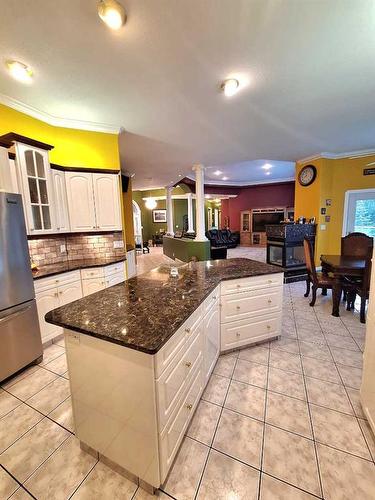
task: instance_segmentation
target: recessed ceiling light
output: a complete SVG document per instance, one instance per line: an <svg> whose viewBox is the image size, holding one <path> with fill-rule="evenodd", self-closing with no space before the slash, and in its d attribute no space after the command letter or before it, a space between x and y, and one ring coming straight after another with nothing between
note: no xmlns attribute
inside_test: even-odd
<svg viewBox="0 0 375 500"><path fill-rule="evenodd" d="M268 163L267 163L261 167L265 170L268 170L272 168L272 165Z"/></svg>
<svg viewBox="0 0 375 500"><path fill-rule="evenodd" d="M157 204L156 200L154 198L150 197L146 200L145 204L146 208L152 210L156 208Z"/></svg>
<svg viewBox="0 0 375 500"><path fill-rule="evenodd" d="M239 81L236 79L232 78L224 81L221 85L221 89L227 97L233 96L239 89Z"/></svg>
<svg viewBox="0 0 375 500"><path fill-rule="evenodd" d="M218 176L222 174L223 172L219 170L217 170L214 172L215 173L213 174Z"/></svg>
<svg viewBox="0 0 375 500"><path fill-rule="evenodd" d="M118 30L120 28L125 24L126 20L126 15L124 7L120 3L115 0L100 0L98 6L98 14L99 16L107 26L114 30Z"/></svg>
<svg viewBox="0 0 375 500"><path fill-rule="evenodd" d="M33 72L28 66L18 61L8 61L7 60L6 65L12 77L17 80L23 83L30 83L32 82Z"/></svg>
<svg viewBox="0 0 375 500"><path fill-rule="evenodd" d="M271 173L272 172L269 171L265 172L265 175L270 175Z"/></svg>
<svg viewBox="0 0 375 500"><path fill-rule="evenodd" d="M222 177L223 182L224 181L228 180L228 177L224 176L225 177Z"/></svg>

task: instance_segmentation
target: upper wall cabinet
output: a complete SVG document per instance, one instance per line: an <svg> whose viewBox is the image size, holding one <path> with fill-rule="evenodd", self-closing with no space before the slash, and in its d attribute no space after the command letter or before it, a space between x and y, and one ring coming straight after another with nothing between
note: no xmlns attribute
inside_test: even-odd
<svg viewBox="0 0 375 500"><path fill-rule="evenodd" d="M20 181L24 198L24 204L28 233L31 234L43 234L56 232L54 194L48 155L48 151L29 146L21 143L16 143L17 161L20 171Z"/></svg>
<svg viewBox="0 0 375 500"><path fill-rule="evenodd" d="M68 210L68 204L64 172L58 170L52 169L51 172L54 191L55 197L55 208L56 228L57 232L70 232L70 226Z"/></svg>
<svg viewBox="0 0 375 500"><path fill-rule="evenodd" d="M119 180L117 175L101 173L69 172L65 172L67 196L69 209L70 227L72 232L82 232L104 230L122 230L121 218L119 184Z"/></svg>

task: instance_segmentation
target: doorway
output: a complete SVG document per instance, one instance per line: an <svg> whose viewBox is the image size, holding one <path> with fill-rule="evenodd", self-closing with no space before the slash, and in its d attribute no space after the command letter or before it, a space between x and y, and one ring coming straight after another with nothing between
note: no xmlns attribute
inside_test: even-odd
<svg viewBox="0 0 375 500"><path fill-rule="evenodd" d="M343 236L353 232L361 232L371 237L375 237L375 189L364 189L362 190L350 190L345 193L344 215L343 226Z"/></svg>
<svg viewBox="0 0 375 500"><path fill-rule="evenodd" d="M133 217L134 233L134 237L136 245L141 245L141 249L142 247L143 242L142 233L141 212L139 205L134 201L132 202L133 206Z"/></svg>

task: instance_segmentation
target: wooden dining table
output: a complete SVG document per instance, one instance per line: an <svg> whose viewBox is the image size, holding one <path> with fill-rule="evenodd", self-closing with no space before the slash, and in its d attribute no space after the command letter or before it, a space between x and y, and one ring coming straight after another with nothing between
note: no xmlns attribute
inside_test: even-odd
<svg viewBox="0 0 375 500"><path fill-rule="evenodd" d="M337 255L321 255L322 272L325 274L332 273L334 277L334 280L332 292L332 315L339 318L339 309L342 292L342 282L344 276L358 277L362 277L365 269L366 259L362 257L357 257Z"/></svg>

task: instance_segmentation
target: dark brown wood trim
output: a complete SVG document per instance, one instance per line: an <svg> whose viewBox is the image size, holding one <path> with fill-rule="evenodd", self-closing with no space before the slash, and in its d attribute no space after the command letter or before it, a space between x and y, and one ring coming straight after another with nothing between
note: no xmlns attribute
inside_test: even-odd
<svg viewBox="0 0 375 500"><path fill-rule="evenodd" d="M51 150L55 147L53 146L33 139L13 132L10 132L1 136L0 137L0 143L5 144L5 147L11 147L14 142L20 142L27 145L38 148L46 150Z"/></svg>
<svg viewBox="0 0 375 500"><path fill-rule="evenodd" d="M8 158L14 160L16 159L16 154L12 152L8 152Z"/></svg>
<svg viewBox="0 0 375 500"><path fill-rule="evenodd" d="M50 163L51 168L56 170L65 171L79 172L96 173L98 173L119 174L121 170L109 169L99 168L95 168L87 167L89 168L81 167L76 167L64 166L56 164Z"/></svg>

